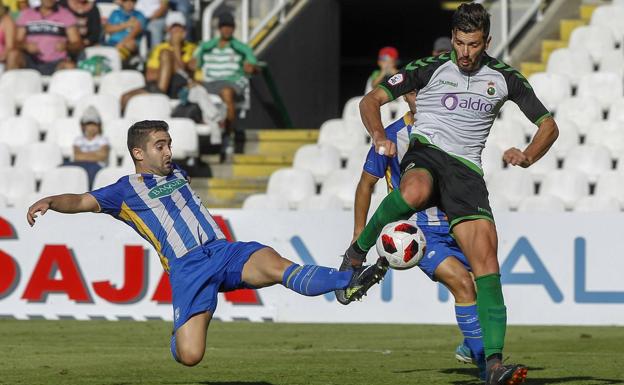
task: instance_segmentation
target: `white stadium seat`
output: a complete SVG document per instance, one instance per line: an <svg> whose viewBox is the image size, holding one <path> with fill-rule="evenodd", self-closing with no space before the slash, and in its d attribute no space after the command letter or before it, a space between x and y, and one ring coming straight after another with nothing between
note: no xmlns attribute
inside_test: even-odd
<svg viewBox="0 0 624 385"><path fill-rule="evenodd" d="M580 144L580 135L578 127L572 120L562 117L557 116L555 120L559 129L559 136L549 151L554 152L557 158L562 159L566 156L570 149L574 148Z"/></svg>
<svg viewBox="0 0 624 385"><path fill-rule="evenodd" d="M93 186L93 190L110 185L115 183L122 177L130 174L133 172L128 172L128 170L120 167L105 167L98 171L94 179Z"/></svg>
<svg viewBox="0 0 624 385"><path fill-rule="evenodd" d="M0 194L0 208L7 208L9 204L8 199L8 198L3 195Z"/></svg>
<svg viewBox="0 0 624 385"><path fill-rule="evenodd" d="M309 144L301 147L295 152L293 163L293 168L298 169L307 170L311 172L316 183L322 183L329 173L341 167L340 151L335 147L328 144Z"/></svg>
<svg viewBox="0 0 624 385"><path fill-rule="evenodd" d="M571 170L583 172L588 178L590 182L595 182L600 174L611 170L612 168L613 158L610 152L606 147L597 145L580 145L569 152L564 161L563 166L564 170Z"/></svg>
<svg viewBox="0 0 624 385"><path fill-rule="evenodd" d="M387 107L393 116L394 120L398 119L402 117L409 111L409 107L407 103L402 99L404 98L398 98L384 105L384 107Z"/></svg>
<svg viewBox="0 0 624 385"><path fill-rule="evenodd" d="M590 56L588 52L583 50L574 50L567 48L561 48L553 51L548 59L547 68L547 72L559 74L566 76L572 85L576 86L581 76L593 71L593 64Z"/></svg>
<svg viewBox="0 0 624 385"><path fill-rule="evenodd" d="M363 96L356 96L358 97L353 97L348 100L345 104L342 114L342 119L347 120L352 120L361 121L360 111L359 110L359 104Z"/></svg>
<svg viewBox="0 0 624 385"><path fill-rule="evenodd" d="M619 98L613 101L609 108L608 119L610 121L615 121L624 122L624 96L623 98Z"/></svg>
<svg viewBox="0 0 624 385"><path fill-rule="evenodd" d="M31 169L37 178L41 178L45 172L56 167L63 162L62 152L58 145L50 143L33 143L23 146L17 153L15 161L15 167Z"/></svg>
<svg viewBox="0 0 624 385"><path fill-rule="evenodd" d="M612 32L616 42L621 44L623 42L624 34L624 9L620 7L606 5L598 7L594 10L590 21L590 25L595 26L604 26L610 28Z"/></svg>
<svg viewBox="0 0 624 385"><path fill-rule="evenodd" d="M325 210L338 211L343 209L343 204L342 200L338 197L334 195L328 194L323 194L317 195L310 196L304 199L298 206L298 210Z"/></svg>
<svg viewBox="0 0 624 385"><path fill-rule="evenodd" d="M7 198L8 202L13 205L17 203L21 197L31 194L35 192L36 184L35 174L29 169L5 167L0 167L0 180L6 181L10 181L10 183L0 183L0 194Z"/></svg>
<svg viewBox="0 0 624 385"><path fill-rule="evenodd" d="M273 172L269 178L267 189L267 194L273 196L278 197L288 203L289 207L294 209L304 199L316 193L316 186L311 171L289 168L285 168Z"/></svg>
<svg viewBox="0 0 624 385"><path fill-rule="evenodd" d="M507 200L511 208L516 208L522 199L526 197L534 194L535 185L528 171L518 167L510 167L501 171L491 174L487 181L487 185L490 196L496 197L500 196Z"/></svg>
<svg viewBox="0 0 624 385"><path fill-rule="evenodd" d="M610 51L604 54L600 62L599 67L600 72L609 72L616 73L619 77L624 77L624 53L619 49Z"/></svg>
<svg viewBox="0 0 624 385"><path fill-rule="evenodd" d="M127 135L129 127L132 125L133 121L126 119L116 119L109 121L103 123L103 135L108 139L112 149L114 150L117 155L125 157L128 153L127 142Z"/></svg>
<svg viewBox="0 0 624 385"><path fill-rule="evenodd" d="M615 50L615 39L612 31L608 26L594 25L588 26L581 26L574 29L570 35L569 46L570 49L583 50L587 51L590 55L594 63L599 63L606 53Z"/></svg>
<svg viewBox="0 0 624 385"><path fill-rule="evenodd" d="M567 119L574 122L577 126L579 133L583 135L587 133L591 126L595 123L602 120L602 113L600 104L593 98L587 98L573 97L563 101L559 106L557 110L556 117L557 122L561 118Z"/></svg>
<svg viewBox="0 0 624 385"><path fill-rule="evenodd" d="M199 140L195 126L195 122L193 120L186 118L169 118L167 121L169 125L169 133L172 139L173 158L179 159L189 157L194 157L198 156L199 150Z"/></svg>
<svg viewBox="0 0 624 385"><path fill-rule="evenodd" d="M21 116L31 117L37 121L41 132L47 132L50 126L55 120L67 117L67 107L64 98L58 94L41 93L30 95L25 100L21 112Z"/></svg>
<svg viewBox="0 0 624 385"><path fill-rule="evenodd" d="M522 119L522 118L526 119L525 115L520 109L516 103L511 101L506 101L503 105L499 112L500 112L500 118L504 121L510 121L515 118Z"/></svg>
<svg viewBox="0 0 624 385"><path fill-rule="evenodd" d="M595 196L603 198L612 198L617 200L621 208L624 208L624 172L620 170L603 173L600 175L596 184L594 195Z"/></svg>
<svg viewBox="0 0 624 385"><path fill-rule="evenodd" d="M575 204L574 211L579 212L616 212L620 211L620 206L618 202L615 198L610 197L588 196L583 198L582 198Z"/></svg>
<svg viewBox="0 0 624 385"><path fill-rule="evenodd" d="M84 168L77 166L64 166L51 169L45 172L41 180L41 184L39 190L39 194L52 195L63 193L83 193L88 191L88 177Z"/></svg>
<svg viewBox="0 0 624 385"><path fill-rule="evenodd" d="M16 116L16 105L15 100L13 94L5 91L5 92L0 91L0 120L3 120L12 117Z"/></svg>
<svg viewBox="0 0 624 385"><path fill-rule="evenodd" d="M353 207L355 197L355 193L361 172L350 169L343 169L339 170L336 170L329 174L322 186L321 193L326 194L335 195L341 199L343 203L343 207L349 209Z"/></svg>
<svg viewBox="0 0 624 385"><path fill-rule="evenodd" d="M247 197L243 203L242 208L244 210L288 210L289 206L288 202L284 199L278 196L274 196L266 194L254 194Z"/></svg>
<svg viewBox="0 0 624 385"><path fill-rule="evenodd" d="M513 147L523 148L526 144L526 137L523 129L517 124L515 124L511 121L506 121L496 120L491 129L486 142L486 146L497 146L501 151L505 151L510 148Z"/></svg>
<svg viewBox="0 0 624 385"><path fill-rule="evenodd" d="M564 201L560 198L555 196L549 195L540 195L538 196L534 196L528 197L522 200L518 208L518 212L541 213L552 213L561 212L565 211L565 206Z"/></svg>
<svg viewBox="0 0 624 385"><path fill-rule="evenodd" d="M559 198L564 202L566 209L572 209L577 201L582 198L589 195L589 182L587 176L582 172L574 170L555 170L546 176L543 183L541 184L540 195L551 195Z"/></svg>
<svg viewBox="0 0 624 385"><path fill-rule="evenodd" d="M124 117L127 119L136 120L166 120L170 117L171 111L171 105L168 97L163 94L142 94L134 96L130 99L127 105Z"/></svg>
<svg viewBox="0 0 624 385"><path fill-rule="evenodd" d="M554 111L560 102L571 96L572 88L569 79L562 74L542 72L531 75L528 80L532 87L536 95L542 102L549 111Z"/></svg>
<svg viewBox="0 0 624 385"><path fill-rule="evenodd" d="M498 214L510 211L511 208L509 203L505 197L499 194L495 196L491 195L488 197L489 201L490 207L495 218Z"/></svg>
<svg viewBox="0 0 624 385"><path fill-rule="evenodd" d="M94 94L95 88L95 84L92 75L88 71L80 69L65 69L54 72L50 80L48 92L53 94L57 94L65 98L66 104L72 108L74 107L79 100L90 95Z"/></svg>
<svg viewBox="0 0 624 385"><path fill-rule="evenodd" d="M89 106L93 106L98 111L100 118L104 121L115 119L119 119L121 116L119 100L113 96L106 94L98 94L85 97L77 102L73 112L73 117L80 119L85 111Z"/></svg>
<svg viewBox="0 0 624 385"><path fill-rule="evenodd" d="M600 107L604 110L608 109L614 100L624 97L624 91L622 81L622 77L614 73L601 72L584 75L580 80L577 92L578 97L583 98L593 98L599 103Z"/></svg>
<svg viewBox="0 0 624 385"><path fill-rule="evenodd" d="M95 56L101 56L106 58L110 67L112 71L119 71L122 69L122 65L121 58L117 49L113 47L99 45L85 48L85 54L88 59Z"/></svg>
<svg viewBox="0 0 624 385"><path fill-rule="evenodd" d="M481 162L484 175L487 178L492 174L502 170L503 168L503 150L495 145L487 145L487 143L481 154Z"/></svg>
<svg viewBox="0 0 624 385"><path fill-rule="evenodd" d="M100 15L100 16L103 20L107 20L110 16L114 10L118 9L120 7L116 4L118 3L110 2L112 3L104 2L97 2L96 5L99 11Z"/></svg>
<svg viewBox="0 0 624 385"><path fill-rule="evenodd" d="M585 143L591 145L598 145L605 146L613 155L620 154L624 154L624 122L618 121L605 121L596 123L589 132L586 137Z"/></svg>
<svg viewBox="0 0 624 385"><path fill-rule="evenodd" d="M556 155L554 151L549 151L535 163L528 167L528 170L532 177L534 181L540 182L543 181L546 176L547 175L558 168L558 160Z"/></svg>
<svg viewBox="0 0 624 385"><path fill-rule="evenodd" d="M73 118L62 118L54 121L50 127L45 142L57 144L61 149L63 156L73 159L73 144L76 138L82 135L81 127L77 119Z"/></svg>
<svg viewBox="0 0 624 385"><path fill-rule="evenodd" d="M360 127L352 122L346 121L342 119L331 119L321 124L318 140L318 144L329 144L337 147L341 153L341 157L347 158L350 152L356 147L366 144L365 134Z"/></svg>
<svg viewBox="0 0 624 385"><path fill-rule="evenodd" d="M144 76L141 72L134 70L124 70L120 71L114 71L103 75L100 81L100 84L98 92L100 94L107 94L112 96L119 100L123 94L131 90L144 87L145 85L145 80Z"/></svg>
<svg viewBox="0 0 624 385"><path fill-rule="evenodd" d="M9 145L0 141L0 167L7 167L11 166L11 154L10 150Z"/></svg>
<svg viewBox="0 0 624 385"><path fill-rule="evenodd" d="M2 121L0 124L0 142L9 145L11 153L15 154L22 146L39 141L39 131L37 122L33 118L25 117L13 117Z"/></svg>
<svg viewBox="0 0 624 385"><path fill-rule="evenodd" d="M371 149L371 145L367 144L363 144L356 147L352 149L347 158L347 168L351 169L362 170L368 154Z"/></svg>
<svg viewBox="0 0 624 385"><path fill-rule="evenodd" d="M41 93L43 90L43 83L41 74L37 71L32 69L18 69L4 72L0 78L0 93L8 93L14 96L16 104L18 107L22 105L27 96L34 94Z"/></svg>

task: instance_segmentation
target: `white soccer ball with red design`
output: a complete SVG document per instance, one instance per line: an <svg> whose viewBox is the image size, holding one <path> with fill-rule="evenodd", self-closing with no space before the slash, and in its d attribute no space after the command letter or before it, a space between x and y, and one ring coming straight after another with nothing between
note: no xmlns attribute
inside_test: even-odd
<svg viewBox="0 0 624 385"><path fill-rule="evenodd" d="M414 222L403 220L387 224L383 229L376 243L376 246L379 256L386 258L391 268L399 270L403 270L411 268L418 264L425 253L426 247L426 240L422 231Z"/></svg>

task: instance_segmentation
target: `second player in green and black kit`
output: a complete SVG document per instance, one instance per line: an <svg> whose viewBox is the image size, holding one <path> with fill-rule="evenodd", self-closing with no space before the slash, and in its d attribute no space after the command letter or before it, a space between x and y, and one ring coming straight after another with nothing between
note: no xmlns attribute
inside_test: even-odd
<svg viewBox="0 0 624 385"><path fill-rule="evenodd" d="M418 90L416 124L412 130L410 146L401 163L402 176L399 189L395 190L383 200L356 241L346 250L340 270L359 266L376 240L385 224L410 217L413 213L436 205L447 213L450 230L471 265L477 288L477 307L482 329L487 365L486 385L515 385L524 381L528 369L524 365L502 364L502 354L506 332L507 312L503 297L497 253L497 234L481 167L481 153L498 112L507 99L515 102L527 117L537 125L538 129L531 142L525 149L511 148L504 152L503 160L512 166L529 167L546 153L558 136L557 126L548 111L538 99L527 80L515 69L485 53L491 39L489 35L490 23L488 14L481 4L464 3L455 12L452 19L452 52L414 61L365 96L360 104L362 120L371 136L376 150L390 156L396 155L396 145L386 138L380 118L380 106L413 90ZM338 290L337 297L348 303L351 299Z"/></svg>
<svg viewBox="0 0 624 385"><path fill-rule="evenodd" d="M536 96L526 79L518 72L504 63L485 54L481 58L480 68L472 73L464 73L457 67L457 53L453 52L414 61L386 82L377 86L387 92L390 101L415 89L419 90L417 101L417 124L411 135L410 149L403 159L402 170L414 168L425 169L430 173L436 187L432 204L441 206L448 216L450 227L464 220L479 218L493 220L481 166L481 154L493 123L502 105L508 100L515 102L529 119L537 125L551 115Z"/></svg>

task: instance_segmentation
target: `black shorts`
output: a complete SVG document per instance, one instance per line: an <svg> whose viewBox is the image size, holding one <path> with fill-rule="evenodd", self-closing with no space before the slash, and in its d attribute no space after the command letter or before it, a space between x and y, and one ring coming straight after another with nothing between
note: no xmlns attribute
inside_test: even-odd
<svg viewBox="0 0 624 385"><path fill-rule="evenodd" d="M188 84L188 79L178 73L174 73L171 79L169 87L167 91L166 95L173 99L179 98L180 91L185 88ZM158 87L157 81L150 81L146 83L145 90L150 93L163 93Z"/></svg>
<svg viewBox="0 0 624 385"><path fill-rule="evenodd" d="M489 203L486 185L481 172L474 163L469 165L433 145L422 143L417 139L412 139L408 150L404 156L401 165L401 172L404 173L411 169L424 169L429 172L433 180L433 194L428 203L428 207L437 206L447 214L450 230L456 224L466 220L479 219L494 220Z"/></svg>
<svg viewBox="0 0 624 385"><path fill-rule="evenodd" d="M31 55L26 53L24 54L25 60L25 68L30 69L35 69L43 75L51 76L56 70L58 66L65 60L61 59L49 62L44 62L35 57Z"/></svg>

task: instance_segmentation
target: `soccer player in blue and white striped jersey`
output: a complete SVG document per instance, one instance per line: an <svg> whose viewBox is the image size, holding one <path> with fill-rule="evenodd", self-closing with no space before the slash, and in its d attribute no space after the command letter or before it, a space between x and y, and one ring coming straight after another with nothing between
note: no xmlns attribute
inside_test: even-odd
<svg viewBox="0 0 624 385"><path fill-rule="evenodd" d="M455 311L458 325L464 337L464 341L456 350L455 354L457 359L463 362L474 362L480 368L480 377L485 377L485 362L484 349L476 304L476 293L468 261L456 242L449 234L449 224L445 213L436 206L416 213L409 219L415 221L425 235L427 243L427 252L419 264L420 269L433 281L440 281L450 290L455 299ZM393 157L378 154L373 145L367 156L356 192L354 208L354 226L353 243L357 239L366 224L366 220L375 184L381 179L385 179L389 193L399 188L401 175L400 170L400 163L409 146L409 140L416 110L416 91L412 91L403 97L411 109L402 117L385 128L386 137L396 144L397 156Z"/></svg>
<svg viewBox="0 0 624 385"><path fill-rule="evenodd" d="M88 193L80 194L64 194L43 198L32 205L27 212L28 223L33 226L38 213L44 214L49 209L63 213L100 212L108 214L130 226L154 247L164 268L169 274L173 298L174 330L171 340L171 351L174 358L183 364L191 366L201 362L205 349L207 328L216 308L218 292L246 288L261 288L279 283L302 295L315 296L343 288L358 297L381 278L376 265L351 272L340 272L330 268L312 265L298 265L282 257L273 249L256 242L228 242L211 216L189 185L186 173L172 163L171 140L166 121L140 121L131 126L128 132L128 148L135 164L136 173L119 179L116 183Z"/></svg>

